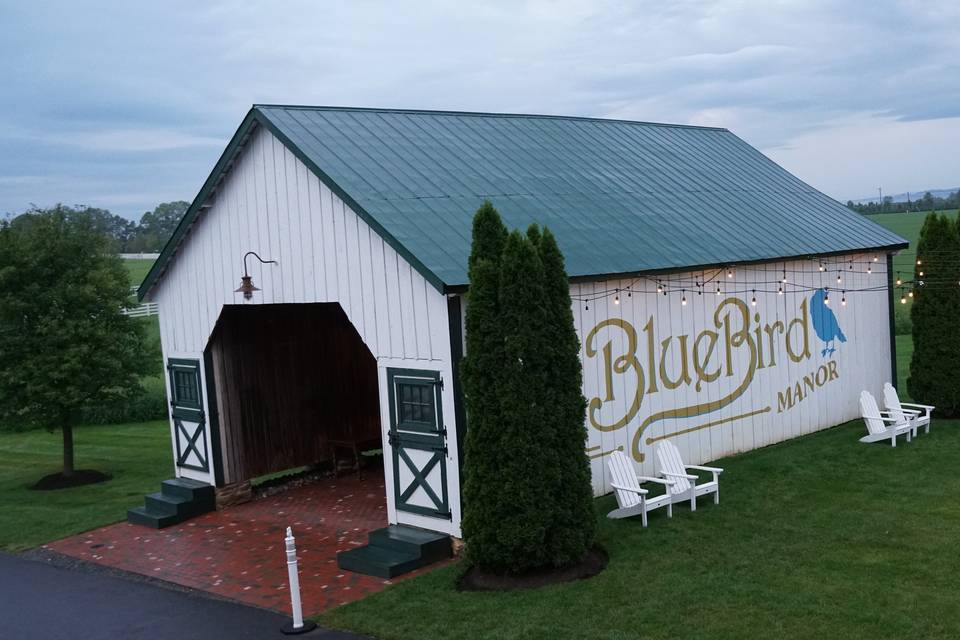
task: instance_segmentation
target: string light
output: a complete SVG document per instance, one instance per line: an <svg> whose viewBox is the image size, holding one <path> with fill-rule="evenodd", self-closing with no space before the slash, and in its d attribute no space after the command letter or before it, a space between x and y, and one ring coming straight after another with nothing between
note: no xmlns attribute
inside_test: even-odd
<svg viewBox="0 0 960 640"><path fill-rule="evenodd" d="M867 269L867 273L870 274L872 273L872 266L868 265Z"/></svg>
<svg viewBox="0 0 960 640"><path fill-rule="evenodd" d="M717 285L715 294L718 296L722 295L721 294L721 289L719 283Z"/></svg>
<svg viewBox="0 0 960 640"><path fill-rule="evenodd" d="M620 300L619 295L616 295L614 299L614 303L615 305L619 305L620 304Z"/></svg>
<svg viewBox="0 0 960 640"><path fill-rule="evenodd" d="M914 297L914 293L912 289L908 292L908 296L911 298L913 298Z"/></svg>
<svg viewBox="0 0 960 640"><path fill-rule="evenodd" d="M757 302L756 296L756 292L754 289L753 294L753 296L751 301L751 305L754 306L756 306Z"/></svg>
<svg viewBox="0 0 960 640"><path fill-rule="evenodd" d="M837 273L837 282L839 285L842 281L841 273L839 270Z"/></svg>
<svg viewBox="0 0 960 640"><path fill-rule="evenodd" d="M683 298L682 296L681 304L685 306L687 304L687 300L685 294L685 290L683 290Z"/></svg>
<svg viewBox="0 0 960 640"><path fill-rule="evenodd" d="M896 285L898 286L902 285L902 280L899 274L899 272L897 272L897 274Z"/></svg>
<svg viewBox="0 0 960 640"><path fill-rule="evenodd" d="M776 292L780 295L783 295L784 291L782 286L779 286L778 288L778 292Z"/></svg>
<svg viewBox="0 0 960 640"><path fill-rule="evenodd" d="M843 291L842 294L841 305L844 306L846 305L845 291Z"/></svg>
<svg viewBox="0 0 960 640"><path fill-rule="evenodd" d="M874 262L878 262L878 257L876 256L874 256L872 261Z"/></svg>
<svg viewBox="0 0 960 640"><path fill-rule="evenodd" d="M916 263L918 266L922 264L922 263L921 259L918 258L916 262Z"/></svg>
<svg viewBox="0 0 960 640"><path fill-rule="evenodd" d="M824 266L821 261L821 263L819 265L819 270L820 272L824 272L826 270Z"/></svg>
<svg viewBox="0 0 960 640"><path fill-rule="evenodd" d="M727 276L728 278L732 278L733 276L732 269L728 268L727 272Z"/></svg>
<svg viewBox="0 0 960 640"><path fill-rule="evenodd" d="M919 276L922 277L924 276L924 272L922 271L923 270L919 271Z"/></svg>
<svg viewBox="0 0 960 640"><path fill-rule="evenodd" d="M829 305L830 301L829 300L829 292L827 292L824 299L824 303L827 305Z"/></svg>
<svg viewBox="0 0 960 640"><path fill-rule="evenodd" d="M900 300L901 304L906 304L907 302L907 301L906 297L902 294Z"/></svg>
<svg viewBox="0 0 960 640"><path fill-rule="evenodd" d="M661 293L663 292L663 288L659 281L658 282L657 289L657 293Z"/></svg>

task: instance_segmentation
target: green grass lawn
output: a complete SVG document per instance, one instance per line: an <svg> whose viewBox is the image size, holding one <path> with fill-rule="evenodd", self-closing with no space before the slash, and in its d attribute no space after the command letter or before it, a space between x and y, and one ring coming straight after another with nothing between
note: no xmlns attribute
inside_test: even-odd
<svg viewBox="0 0 960 640"><path fill-rule="evenodd" d="M910 242L910 247L894 257L894 270L904 282L913 279L914 263L916 259L916 245L922 225L929 212L878 214L866 216L869 220L875 222L901 236ZM904 305L896 304L895 311L898 327L908 327L910 304ZM941 212L953 216L957 216L957 209ZM896 292L896 298L899 299L900 292Z"/></svg>
<svg viewBox="0 0 960 640"><path fill-rule="evenodd" d="M127 268L130 278L131 285L139 285L145 278L155 260L143 259L131 259L122 261Z"/></svg>
<svg viewBox="0 0 960 640"><path fill-rule="evenodd" d="M62 452L61 435L43 430L20 433L0 432L0 549L15 552L124 519L127 508L141 504L144 494L159 490L159 481L173 475L169 427L166 420L139 424L78 427L75 431L76 465L78 469L94 469L111 474L114 478L104 483L55 491L34 491L27 488L41 477L59 470Z"/></svg>
<svg viewBox="0 0 960 640"><path fill-rule="evenodd" d="M514 593L457 593L453 587L460 565L449 566L398 584L361 601L332 610L319 620L326 624L373 634L382 639L463 638L741 639L746 638L960 638L960 600L957 596L960 528L960 474L955 472L960 453L960 422L938 420L929 435L899 447L856 442L866 432L860 421L723 460L722 501L718 507L705 500L695 514L680 506L670 521L660 509L645 530L636 519L611 521L600 515L599 541L610 552L610 565L601 575L585 581ZM599 515L615 507L612 495L597 501Z"/></svg>
<svg viewBox="0 0 960 640"><path fill-rule="evenodd" d="M930 212L914 212L910 213L897 213L869 215L865 218L877 223L910 241L910 247L899 255L894 258L894 271L900 271L904 280L912 279L913 266L915 258L916 244L923 222ZM942 212L955 217L958 212L954 210Z"/></svg>

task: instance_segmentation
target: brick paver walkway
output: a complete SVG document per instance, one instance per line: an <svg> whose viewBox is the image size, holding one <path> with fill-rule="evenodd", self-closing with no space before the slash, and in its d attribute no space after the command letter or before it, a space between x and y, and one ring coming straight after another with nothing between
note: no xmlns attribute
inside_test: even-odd
<svg viewBox="0 0 960 640"><path fill-rule="evenodd" d="M355 474L306 486L205 515L159 531L126 523L119 523L48 544L45 548L81 559L157 578L279 612L289 612L289 593L283 540L286 526L292 526L297 543L304 614L312 615L383 589L392 581L340 570L336 563L336 552L366 544L368 531L387 525L383 474L365 473L362 481Z"/></svg>

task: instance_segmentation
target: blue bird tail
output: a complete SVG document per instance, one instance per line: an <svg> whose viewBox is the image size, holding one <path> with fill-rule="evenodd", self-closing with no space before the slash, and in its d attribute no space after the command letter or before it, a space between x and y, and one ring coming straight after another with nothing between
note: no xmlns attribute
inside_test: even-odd
<svg viewBox="0 0 960 640"><path fill-rule="evenodd" d="M845 343L847 340L841 329L840 329L838 325L836 330L837 332L837 338L841 343Z"/></svg>

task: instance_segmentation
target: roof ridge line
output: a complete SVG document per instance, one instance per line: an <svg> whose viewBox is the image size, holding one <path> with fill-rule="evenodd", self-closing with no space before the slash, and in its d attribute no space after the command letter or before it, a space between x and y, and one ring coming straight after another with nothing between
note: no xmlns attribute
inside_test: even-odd
<svg viewBox="0 0 960 640"><path fill-rule="evenodd" d="M419 109L397 108L355 107L320 105L299 105L254 103L251 108L258 109L277 109L354 112L435 115L506 118L551 119L631 124L644 126L676 128L729 132L728 128L687 124L669 123L590 116L572 116L568 115L469 111Z"/></svg>

